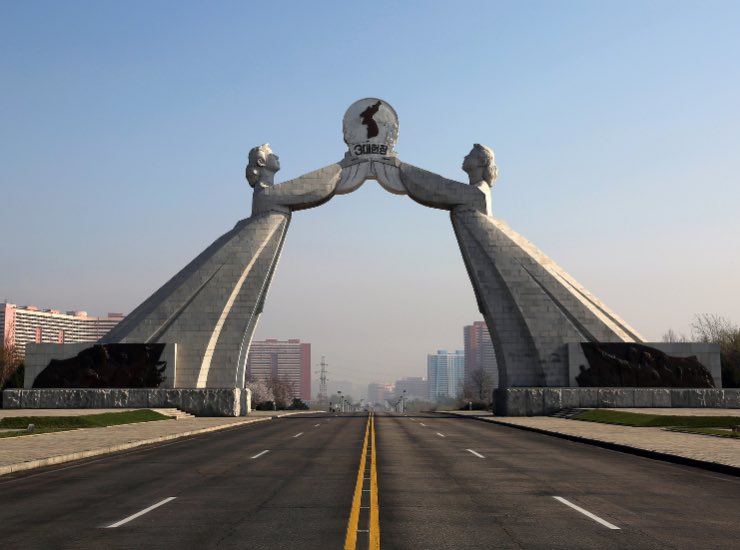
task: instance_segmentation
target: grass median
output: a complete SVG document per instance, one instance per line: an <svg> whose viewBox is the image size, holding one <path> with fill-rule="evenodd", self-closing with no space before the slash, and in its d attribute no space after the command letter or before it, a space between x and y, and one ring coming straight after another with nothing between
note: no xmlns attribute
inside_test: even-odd
<svg viewBox="0 0 740 550"><path fill-rule="evenodd" d="M572 418L577 420L640 427L674 427L697 428L722 428L729 429L740 424L740 416L691 416L646 414L598 409L594 409L581 412Z"/></svg>
<svg viewBox="0 0 740 550"><path fill-rule="evenodd" d="M740 438L740 433L734 431L730 429L698 427L671 427L667 430L686 433L694 433L706 435L734 438Z"/></svg>
<svg viewBox="0 0 740 550"><path fill-rule="evenodd" d="M20 430L14 431L0 432L0 438L70 430L82 428L101 427L162 420L169 419L170 417L148 409L111 413L104 413L91 415L69 416L45 416L7 417L0 420L0 430ZM35 426L32 432L26 430L31 423Z"/></svg>

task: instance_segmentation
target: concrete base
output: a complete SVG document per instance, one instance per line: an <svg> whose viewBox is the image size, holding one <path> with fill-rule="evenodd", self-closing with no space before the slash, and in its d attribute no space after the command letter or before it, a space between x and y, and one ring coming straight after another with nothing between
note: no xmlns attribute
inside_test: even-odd
<svg viewBox="0 0 740 550"><path fill-rule="evenodd" d="M246 416L251 407L251 392L247 389L192 389L188 388L174 389L113 389L23 389L3 390L3 408L9 409L100 408L163 408L174 407L198 416Z"/></svg>
<svg viewBox="0 0 740 550"><path fill-rule="evenodd" d="M552 414L562 409L573 408L734 408L740 408L740 389L656 388L575 388L569 387L553 388L519 387L494 390L494 414L501 416L539 416Z"/></svg>

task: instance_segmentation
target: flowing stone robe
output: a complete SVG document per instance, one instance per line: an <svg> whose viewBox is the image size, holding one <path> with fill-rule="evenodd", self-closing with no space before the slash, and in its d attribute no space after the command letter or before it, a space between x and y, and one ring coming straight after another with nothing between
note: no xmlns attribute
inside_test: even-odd
<svg viewBox="0 0 740 550"><path fill-rule="evenodd" d="M254 190L252 216L238 222L233 229L219 238L101 339L101 343L178 343L175 388L244 388L247 357L253 333L262 310L268 289L279 258L293 211L315 207L329 200L334 195L342 168L337 164L333 164L285 183Z"/></svg>
<svg viewBox="0 0 740 550"><path fill-rule="evenodd" d="M413 200L430 207L449 210L453 227L476 297L479 309L486 321L494 346L500 375L499 388L523 386L569 386L567 342L642 342L640 335L549 258L505 223L490 216L490 189L488 185L473 186L450 180L408 164L400 163L399 168L404 187Z"/></svg>

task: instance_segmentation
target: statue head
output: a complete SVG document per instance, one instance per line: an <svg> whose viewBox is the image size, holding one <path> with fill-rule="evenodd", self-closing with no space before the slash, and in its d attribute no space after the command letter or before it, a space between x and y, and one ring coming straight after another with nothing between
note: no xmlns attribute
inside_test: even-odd
<svg viewBox="0 0 740 550"><path fill-rule="evenodd" d="M251 187L255 187L260 182L271 184L275 174L280 168L279 157L273 153L269 145L267 143L253 148L249 151L248 158L248 164L246 170L246 177Z"/></svg>
<svg viewBox="0 0 740 550"><path fill-rule="evenodd" d="M495 156L492 149L484 145L478 144L474 144L473 148L465 158L463 162L462 168L469 176L471 184L476 184L481 181L485 181L491 187L498 177L498 169L495 163Z"/></svg>

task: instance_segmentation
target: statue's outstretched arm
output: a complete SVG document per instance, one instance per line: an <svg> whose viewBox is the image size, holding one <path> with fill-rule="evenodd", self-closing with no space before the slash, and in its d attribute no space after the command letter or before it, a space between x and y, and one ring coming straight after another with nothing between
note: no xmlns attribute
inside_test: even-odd
<svg viewBox="0 0 740 550"><path fill-rule="evenodd" d="M323 168L310 172L292 180L255 190L253 201L253 214L259 213L270 210L293 211L316 207L330 200L334 195L341 175L342 167L338 164L332 164Z"/></svg>
<svg viewBox="0 0 740 550"><path fill-rule="evenodd" d="M399 168L402 181L410 197L417 202L426 206L440 209L451 210L456 207L466 207L486 213L486 196L481 190L474 186L451 180L409 164L401 162Z"/></svg>

